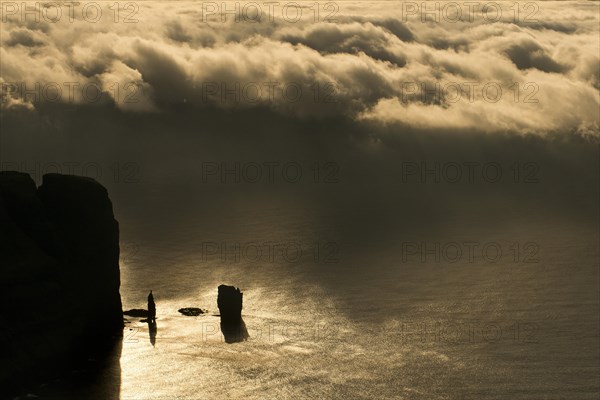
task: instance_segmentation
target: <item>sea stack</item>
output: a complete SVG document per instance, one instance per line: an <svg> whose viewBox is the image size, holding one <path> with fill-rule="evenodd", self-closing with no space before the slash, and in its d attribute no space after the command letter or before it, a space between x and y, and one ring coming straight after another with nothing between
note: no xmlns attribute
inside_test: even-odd
<svg viewBox="0 0 600 400"><path fill-rule="evenodd" d="M243 293L239 289L233 286L221 285L218 288L218 297L217 301L220 312L222 322L232 323L236 323L240 321L243 301Z"/></svg>
<svg viewBox="0 0 600 400"><path fill-rule="evenodd" d="M225 341L229 343L242 341L248 338L248 334L241 314L243 301L243 293L237 288L233 286L221 285L218 288L218 294L217 303L220 311L221 323L221 330L225 338Z"/></svg>

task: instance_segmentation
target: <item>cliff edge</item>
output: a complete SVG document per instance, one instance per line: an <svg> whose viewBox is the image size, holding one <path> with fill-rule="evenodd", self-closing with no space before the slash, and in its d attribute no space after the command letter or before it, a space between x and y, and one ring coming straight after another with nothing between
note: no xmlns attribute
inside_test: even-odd
<svg viewBox="0 0 600 400"><path fill-rule="evenodd" d="M14 388L34 382L48 375L70 367L74 361L100 354L122 335L123 323L120 293L119 254L119 229L106 189L93 179L57 174L44 175L42 184L38 189L29 174L2 170L0 174L0 318L1 324L0 347L5 349L0 357L0 384Z"/></svg>

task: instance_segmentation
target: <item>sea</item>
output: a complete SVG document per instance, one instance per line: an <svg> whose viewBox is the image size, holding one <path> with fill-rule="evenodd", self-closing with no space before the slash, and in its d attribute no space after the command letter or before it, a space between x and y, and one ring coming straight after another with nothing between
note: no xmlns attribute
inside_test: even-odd
<svg viewBox="0 0 600 400"><path fill-rule="evenodd" d="M70 375L30 392L43 398L152 399L376 399L435 400L597 400L599 385L598 219L591 206L588 221L565 214L549 217L547 212L480 197L444 205L447 189L438 189L439 203L434 214L422 201L416 206L400 195L382 203L378 196L357 203L346 186L334 184L307 192L306 187L287 189L219 184L209 186L165 182L131 185L111 197L121 229L121 293L124 309L145 308L148 291L153 290L157 310L156 329L152 331L143 319L126 316L123 340L106 361L72 371ZM237 286L243 293L243 318L250 336L246 341L227 343L221 333L216 288L221 284ZM184 316L178 309L197 306L205 312L198 316Z"/></svg>

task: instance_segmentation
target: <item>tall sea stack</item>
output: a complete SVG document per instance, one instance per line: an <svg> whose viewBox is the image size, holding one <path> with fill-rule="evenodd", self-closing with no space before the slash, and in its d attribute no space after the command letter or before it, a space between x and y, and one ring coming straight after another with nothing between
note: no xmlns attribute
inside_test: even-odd
<svg viewBox="0 0 600 400"><path fill-rule="evenodd" d="M0 362L0 383L4 388L30 384L48 375L70 367L76 360L98 355L114 344L122 334L123 324L120 293L119 256L119 229L106 189L93 179L57 174L44 174L42 185L38 188L28 174L3 170L0 174L0 319L3 333L0 337L0 347L4 350L0 358L7 358L6 362Z"/></svg>
<svg viewBox="0 0 600 400"><path fill-rule="evenodd" d="M233 286L221 285L218 288L218 296L217 300L222 322L237 323L241 318L241 314L243 303L243 293L239 289Z"/></svg>
<svg viewBox="0 0 600 400"><path fill-rule="evenodd" d="M242 341L248 338L247 330L241 314L243 302L243 294L239 289L233 286L221 285L218 288L218 294L217 303L220 311L221 323L221 330L225 338L225 341L229 343Z"/></svg>

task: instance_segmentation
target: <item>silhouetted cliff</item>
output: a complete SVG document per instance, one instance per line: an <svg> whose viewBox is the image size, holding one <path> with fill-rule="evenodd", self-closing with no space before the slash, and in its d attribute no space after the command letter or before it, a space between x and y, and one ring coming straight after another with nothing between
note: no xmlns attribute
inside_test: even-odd
<svg viewBox="0 0 600 400"><path fill-rule="evenodd" d="M122 334L123 323L120 293L119 256L119 230L106 189L96 181L88 178L55 174L44 175L42 184L38 189L28 174L6 171L0 173L0 319L1 323L0 346L3 350L0 365L0 383L3 387L32 382L38 377L47 375L48 370L60 370L76 360L100 353Z"/></svg>

